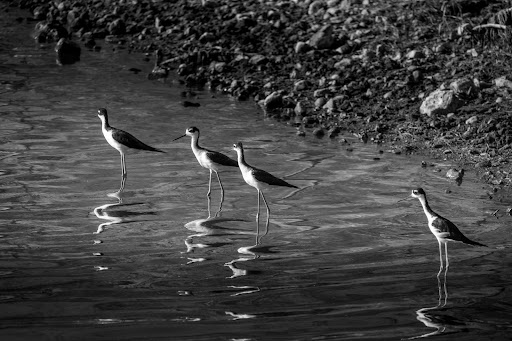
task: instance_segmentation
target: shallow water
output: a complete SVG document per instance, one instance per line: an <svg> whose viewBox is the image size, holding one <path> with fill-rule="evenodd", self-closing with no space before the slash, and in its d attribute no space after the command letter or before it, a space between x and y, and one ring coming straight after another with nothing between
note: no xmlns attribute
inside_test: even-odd
<svg viewBox="0 0 512 341"><path fill-rule="evenodd" d="M491 201L469 171L460 187L443 177L451 163L436 163L435 167L421 168L421 159L379 152L386 148L354 142L348 147L335 142L297 137L293 128L265 119L252 103L242 103L204 91L198 91L199 108L183 108L178 82L147 81L145 75L152 67L139 55L131 55L106 44L100 53L84 50L81 62L71 66L57 67L51 46L37 46L27 37L31 24L18 24L3 12L0 49L0 332L2 340L302 340L404 339L437 335L437 339L503 339L511 335L512 321L510 216L502 214L511 203ZM226 195L219 213L220 191L214 176L211 202L207 201L208 171L199 166L191 152L188 137L171 142L193 124L201 129L201 145L235 156L230 146L238 140L245 144L247 161L298 186L300 190L276 188L265 192L272 211L268 225L264 208L256 225L256 191L244 183L237 169L221 172ZM489 245L490 249L450 244L450 268L438 280L438 245L430 232L418 201L397 202L419 185L427 191L434 210L449 217L471 238ZM165 150L166 155L144 152L127 155L128 176L124 192L116 193L120 185L120 156L103 138L97 113L99 106L109 109L111 125L131 132L146 143ZM129 68L142 69L138 75ZM491 214L499 208L498 219Z"/></svg>

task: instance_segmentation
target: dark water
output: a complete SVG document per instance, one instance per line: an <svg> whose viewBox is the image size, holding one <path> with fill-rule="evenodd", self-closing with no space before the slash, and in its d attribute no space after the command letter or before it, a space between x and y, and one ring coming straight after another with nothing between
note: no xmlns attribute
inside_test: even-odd
<svg viewBox="0 0 512 341"><path fill-rule="evenodd" d="M100 53L84 51L80 64L63 67L56 66L51 46L37 46L28 38L29 24L18 24L3 12L0 49L0 335L2 340L315 340L404 339L437 335L436 339L507 339L512 331L510 231L511 217L503 214L510 203L497 203L489 200L469 171L460 187L443 177L451 163L437 163L435 167L421 168L421 159L378 152L386 148L354 142L349 149L335 142L296 137L294 129L264 118L251 103L241 103L203 91L198 92L199 109L180 106L182 88L175 82L149 82L144 76L152 67L138 55L129 55L106 44ZM199 167L189 147L189 138L171 142L193 124L202 130L201 144L235 157L230 147L236 140L245 143L247 161L298 186L299 190L277 188L266 193L272 211L269 224L255 222L257 192L244 183L237 169L221 173L226 195L219 213L220 193L214 177L211 203L207 201L208 171ZM434 209L451 218L467 235L492 247L482 248L450 244L450 269L437 280L438 248L418 201L396 203L418 185L428 192ZM138 153L127 156L128 179L123 193L115 193L120 184L120 156L103 138L96 112L99 107L109 108L111 125L127 130L153 146L164 149L168 154ZM144 70L138 74L129 71L130 67Z"/></svg>

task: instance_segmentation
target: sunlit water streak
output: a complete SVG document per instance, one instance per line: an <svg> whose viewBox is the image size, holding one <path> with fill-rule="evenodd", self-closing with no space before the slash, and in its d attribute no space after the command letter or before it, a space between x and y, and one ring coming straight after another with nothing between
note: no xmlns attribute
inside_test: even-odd
<svg viewBox="0 0 512 341"><path fill-rule="evenodd" d="M465 328L448 328L450 336L479 339L510 335L512 315L510 284L510 216L495 217L488 213L511 204L490 202L469 171L460 187L444 178L449 162L422 169L420 159L379 152L385 148L352 141L350 148L328 141L296 137L294 129L263 117L251 103L242 103L198 90L199 108L182 108L178 82L149 82L144 76L152 67L138 55L129 55L106 44L100 53L85 51L80 64L58 68L50 46L36 46L10 29L13 23L4 17L0 59L4 63L0 70L0 314L2 339L97 340L177 339L184 340L276 340L405 339L433 332L417 315L423 307L434 307L439 299L437 246L418 202L396 203L418 185L427 190L433 209L455 221L466 235L493 247L486 249L458 245L451 247L448 303L427 313L447 315ZM301 187L297 190L276 188L265 193L271 207L270 221L255 223L256 194L235 169L222 173L226 197L220 208L220 192L214 180L211 202L206 197L208 173L197 164L188 141L170 141L191 125L201 128L203 145L235 157L230 145L242 140L248 161ZM144 141L168 152L165 156L142 152L127 155L128 178L124 192L115 193L120 183L119 155L103 138L96 112L99 107L109 108L111 125L127 130ZM131 66L143 70L139 75L129 71Z"/></svg>

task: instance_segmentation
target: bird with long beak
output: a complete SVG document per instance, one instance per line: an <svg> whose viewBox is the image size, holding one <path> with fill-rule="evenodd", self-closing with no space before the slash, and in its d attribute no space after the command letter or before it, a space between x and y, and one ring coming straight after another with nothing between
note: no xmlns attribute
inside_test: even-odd
<svg viewBox="0 0 512 341"><path fill-rule="evenodd" d="M399 201L417 198L420 202L423 208L425 214L428 220L428 225L430 230L437 239L439 245L440 261L440 273L443 268L442 251L442 244L444 244L445 250L445 260L446 258L445 266L449 267L447 244L452 241L465 243L466 244L477 246L487 246L480 243L469 239L460 231L454 223L434 212L430 207L427 200L425 191L421 188L417 188L412 191L410 196Z"/></svg>
<svg viewBox="0 0 512 341"><path fill-rule="evenodd" d="M123 190L127 175L125 159L125 153L129 150L141 150L164 153L166 152L150 146L142 142L128 132L109 126L107 111L104 107L98 110L98 116L102 123L102 131L105 138L110 145L117 150L118 150L121 156L122 181L120 190Z"/></svg>
<svg viewBox="0 0 512 341"><path fill-rule="evenodd" d="M239 142L233 145L233 149L237 152L238 164L244 180L247 184L257 189L258 193L258 209L256 217L258 221L260 208L260 194L267 208L267 220L270 214L270 210L263 193L262 189L271 186L282 186L284 187L299 188L263 170L251 166L245 161L243 145Z"/></svg>
<svg viewBox="0 0 512 341"><path fill-rule="evenodd" d="M191 136L191 148L199 164L210 171L209 186L207 197L209 198L211 194L212 171L216 173L221 190L221 202L223 201L224 195L224 190L218 172L224 167L238 167L238 163L234 160L224 154L201 147L198 142L199 140L200 132L198 128L194 127L190 127L186 129L185 134L174 139L174 141L186 136Z"/></svg>

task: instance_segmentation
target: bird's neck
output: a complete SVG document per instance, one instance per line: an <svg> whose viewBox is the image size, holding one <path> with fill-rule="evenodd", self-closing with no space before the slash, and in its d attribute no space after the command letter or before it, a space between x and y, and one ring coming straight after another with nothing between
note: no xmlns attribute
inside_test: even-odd
<svg viewBox="0 0 512 341"><path fill-rule="evenodd" d="M241 168L247 168L248 166L248 165L245 161L244 155L244 151L242 150L237 151L237 159L238 163Z"/></svg>
<svg viewBox="0 0 512 341"><path fill-rule="evenodd" d="M195 135L191 137L191 147L194 153L195 153L201 150L201 148L198 143L199 137L198 135Z"/></svg>
<svg viewBox="0 0 512 341"><path fill-rule="evenodd" d="M429 220L435 217L435 214L430 207L426 198L427 197L420 197L419 200L421 204L425 214Z"/></svg>
<svg viewBox="0 0 512 341"><path fill-rule="evenodd" d="M110 130L110 126L108 122L108 118L106 116L102 116L100 117L102 124L102 129L103 131L107 131Z"/></svg>

